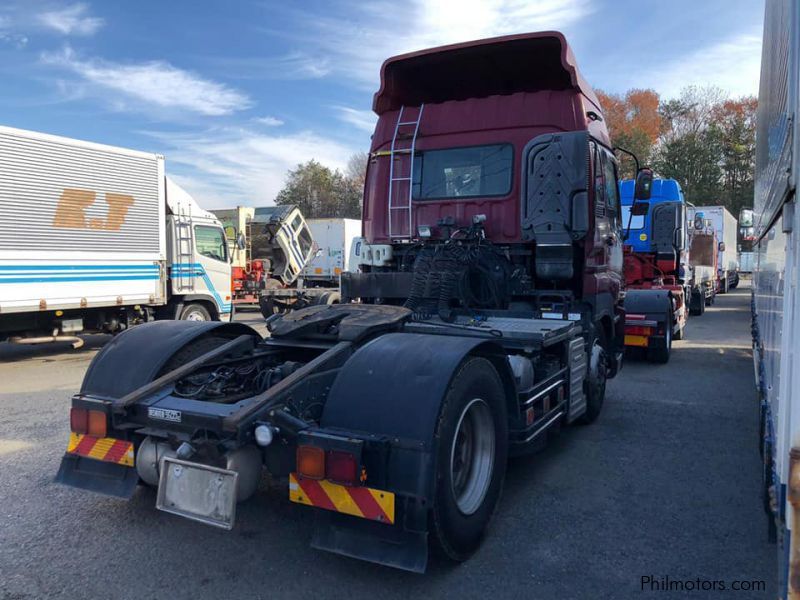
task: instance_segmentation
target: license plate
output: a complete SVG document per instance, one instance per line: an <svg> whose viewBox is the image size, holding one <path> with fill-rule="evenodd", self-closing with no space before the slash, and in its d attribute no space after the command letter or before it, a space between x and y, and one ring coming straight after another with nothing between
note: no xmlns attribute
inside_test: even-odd
<svg viewBox="0 0 800 600"><path fill-rule="evenodd" d="M237 472L178 459L165 457L160 463L160 474L156 505L157 509L224 529L232 529L235 520Z"/></svg>
<svg viewBox="0 0 800 600"><path fill-rule="evenodd" d="M632 335L625 335L624 340L624 344L627 346L648 347L648 337L644 336Z"/></svg>

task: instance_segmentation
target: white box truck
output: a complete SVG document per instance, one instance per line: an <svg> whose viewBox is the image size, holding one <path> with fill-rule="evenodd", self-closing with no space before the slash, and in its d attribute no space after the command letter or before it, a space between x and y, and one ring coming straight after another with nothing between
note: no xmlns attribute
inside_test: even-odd
<svg viewBox="0 0 800 600"><path fill-rule="evenodd" d="M310 283L329 283L331 287L339 287L340 274L345 271L351 271L351 248L354 238L361 235L361 221L356 219L331 218L307 219L314 242L315 253L313 257L303 270L303 278Z"/></svg>
<svg viewBox="0 0 800 600"><path fill-rule="evenodd" d="M0 339L30 344L68 338L77 347L81 344L76 332L119 332L135 324L159 318L198 320L229 320L232 316L230 267L224 230L212 214L200 208L190 196L165 175L163 156L0 126Z"/></svg>
<svg viewBox="0 0 800 600"><path fill-rule="evenodd" d="M737 245L738 221L724 206L694 206L689 213L694 220L700 214L704 220L710 220L716 235L718 246L717 275L717 293L725 293L739 284L739 269Z"/></svg>
<svg viewBox="0 0 800 600"><path fill-rule="evenodd" d="M760 413L760 448L763 464L760 476L763 486L763 505L768 517L770 539L777 543L780 598L800 598L800 424L800 213L797 209L797 179L800 174L800 97L800 4L795 0L767 0L764 27L760 89L757 115L754 214L756 263L753 278L753 354Z"/></svg>

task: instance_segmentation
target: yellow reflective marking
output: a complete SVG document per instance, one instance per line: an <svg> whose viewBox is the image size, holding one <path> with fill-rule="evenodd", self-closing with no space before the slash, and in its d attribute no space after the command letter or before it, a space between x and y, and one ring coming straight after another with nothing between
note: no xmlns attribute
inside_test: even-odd
<svg viewBox="0 0 800 600"><path fill-rule="evenodd" d="M313 506L309 499L305 495L300 487L298 482L294 473L290 474L289 484L290 501L307 505Z"/></svg>
<svg viewBox="0 0 800 600"><path fill-rule="evenodd" d="M392 493L368 488L368 490L375 500L381 507L389 519L389 523L394 523L395 519L394 508L394 494Z"/></svg>
<svg viewBox="0 0 800 600"><path fill-rule="evenodd" d="M319 483L324 491L336 507L336 511L360 517L364 516L361 510L350 495L345 487L337 484L334 484L326 480L321 480Z"/></svg>

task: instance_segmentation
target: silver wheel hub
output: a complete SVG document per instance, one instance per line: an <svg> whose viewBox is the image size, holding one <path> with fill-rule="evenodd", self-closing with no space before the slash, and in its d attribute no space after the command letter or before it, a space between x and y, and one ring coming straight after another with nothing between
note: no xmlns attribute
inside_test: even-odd
<svg viewBox="0 0 800 600"><path fill-rule="evenodd" d="M205 316L199 311L192 311L187 315L185 320L190 321L206 321Z"/></svg>
<svg viewBox="0 0 800 600"><path fill-rule="evenodd" d="M595 341L591 351L589 369L589 377L593 385L602 384L606 378L606 367L607 369L605 352L601 345Z"/></svg>
<svg viewBox="0 0 800 600"><path fill-rule="evenodd" d="M450 477L453 496L460 512L468 516L478 510L482 504L491 482L493 473L496 441L495 436L495 427L492 413L487 403L478 397L470 401L464 408L457 423L450 454Z"/></svg>

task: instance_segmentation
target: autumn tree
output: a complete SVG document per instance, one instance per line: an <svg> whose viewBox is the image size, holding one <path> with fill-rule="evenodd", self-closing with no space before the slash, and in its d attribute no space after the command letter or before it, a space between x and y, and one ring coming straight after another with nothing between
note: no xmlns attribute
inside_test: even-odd
<svg viewBox="0 0 800 600"><path fill-rule="evenodd" d="M597 91L612 143L634 153L642 165L649 164L654 147L661 132L661 116L659 112L659 95L651 89L631 89L623 95L609 94L601 91ZM620 176L624 178L634 177L635 172L635 164L621 156Z"/></svg>
<svg viewBox="0 0 800 600"><path fill-rule="evenodd" d="M332 170L312 159L307 162L299 165L288 173L286 185L279 193L274 201L278 205L296 204L306 218L360 218L360 209L363 187L359 187L358 182L336 170Z"/></svg>

